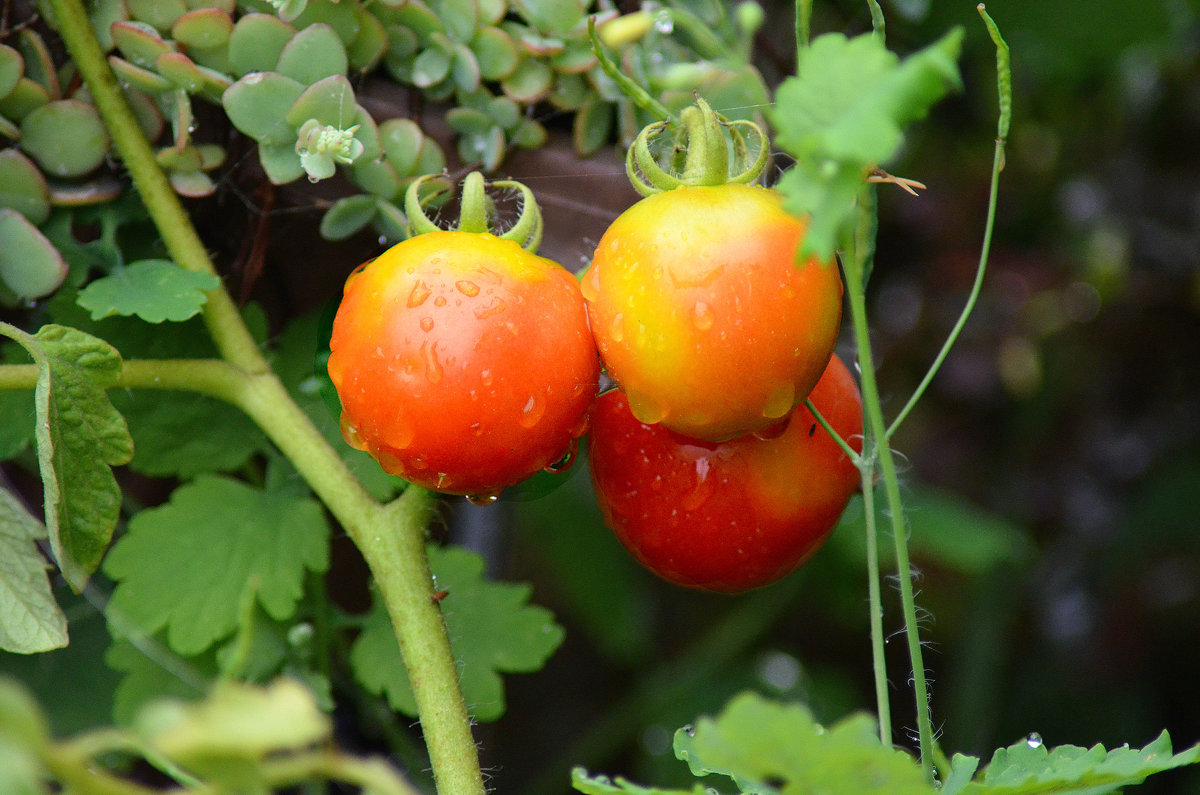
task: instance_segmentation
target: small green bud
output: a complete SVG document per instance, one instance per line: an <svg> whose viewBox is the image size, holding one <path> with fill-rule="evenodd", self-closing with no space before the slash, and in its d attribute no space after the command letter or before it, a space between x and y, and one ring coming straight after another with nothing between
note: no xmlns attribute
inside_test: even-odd
<svg viewBox="0 0 1200 795"><path fill-rule="evenodd" d="M333 176L337 164L350 165L364 152L364 145L354 136L360 125L354 125L345 130L322 124L315 119L308 119L299 130L295 151L300 156L301 164L311 181L315 181Z"/></svg>
<svg viewBox="0 0 1200 795"><path fill-rule="evenodd" d="M596 32L598 37L605 46L614 49L620 49L629 44L639 41L647 35L655 24L655 17L648 12L640 11L620 16L611 20L598 27Z"/></svg>
<svg viewBox="0 0 1200 795"><path fill-rule="evenodd" d="M739 3L734 12L736 25L743 36L748 37L753 36L763 24L765 17L764 9L754 0L748 0L745 2Z"/></svg>

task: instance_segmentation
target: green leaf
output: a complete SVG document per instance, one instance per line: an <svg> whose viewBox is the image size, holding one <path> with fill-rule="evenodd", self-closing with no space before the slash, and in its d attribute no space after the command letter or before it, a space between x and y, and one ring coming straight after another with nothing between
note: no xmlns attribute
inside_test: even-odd
<svg viewBox="0 0 1200 795"><path fill-rule="evenodd" d="M258 603L277 621L293 616L307 571L323 572L328 564L328 527L320 506L313 500L279 492L260 491L238 481L216 475L203 475L176 490L166 505L140 512L130 520L127 534L115 544L105 563L105 572L118 582L108 606L147 635L166 627L168 645L179 654L197 654L233 632L238 626L240 600L247 589L253 587Z"/></svg>
<svg viewBox="0 0 1200 795"><path fill-rule="evenodd" d="M437 587L448 592L441 603L454 655L459 664L463 695L477 721L497 720L505 710L502 673L538 671L561 642L565 634L547 609L527 604L532 588L526 584L493 583L483 578L484 561L477 555L462 548L429 546L429 559ZM394 709L415 717L416 707L390 619L382 604L377 601L350 653L350 661L360 682L373 693L385 695Z"/></svg>
<svg viewBox="0 0 1200 795"><path fill-rule="evenodd" d="M157 636L137 637L136 644L129 639L114 640L103 655L106 667L124 674L112 693L112 718L118 725L127 726L133 724L142 708L149 703L167 697L183 700L196 700L201 698L218 672L213 653L184 660L165 648Z"/></svg>
<svg viewBox="0 0 1200 795"><path fill-rule="evenodd" d="M310 85L330 76L344 76L348 68L348 58L342 41L332 27L326 24L318 23L305 28L295 35L282 49L276 68L278 72L303 84Z"/></svg>
<svg viewBox="0 0 1200 795"><path fill-rule="evenodd" d="M961 85L956 63L963 33L957 28L933 44L901 61L872 33L850 39L835 33L819 36L801 55L796 74L779 87L769 118L776 131L775 144L798 160L791 177L779 183L789 212L811 215L814 219L803 244L801 256L831 257L843 227L853 216L852 200L870 168L895 156L902 144L904 127L923 116L948 91Z"/></svg>
<svg viewBox="0 0 1200 795"><path fill-rule="evenodd" d="M587 795L611 795L615 793L625 793L629 795L705 795L714 791L705 788L702 784L697 784L690 790L650 788L640 786L620 777L613 779L603 776L590 777L583 768L577 768L572 771L572 785L574 789Z"/></svg>
<svg viewBox="0 0 1200 795"><path fill-rule="evenodd" d="M9 491L0 489L0 649L23 654L37 653L66 646L68 642L66 619L54 598L46 572L47 564L36 545L36 540L47 536L45 529Z"/></svg>
<svg viewBox="0 0 1200 795"><path fill-rule="evenodd" d="M103 558L118 518L121 496L110 466L128 463L133 451L125 421L108 400L104 390L113 384L122 367L120 355L107 343L75 329L47 324L34 337L0 324L0 330L26 348L40 368L35 390L38 455L44 490L46 522L53 553L66 580L79 591Z"/></svg>
<svg viewBox="0 0 1200 795"><path fill-rule="evenodd" d="M21 148L31 156L46 173L58 177L71 178L84 176L98 167L109 153L110 143L107 131L94 105L75 99L52 101L32 111L21 122Z"/></svg>
<svg viewBox="0 0 1200 795"><path fill-rule="evenodd" d="M231 123L240 131L262 144L271 144L295 146L298 125L291 125L286 118L287 112L305 90L304 84L274 72L253 72L241 78L227 89L222 96L222 102Z"/></svg>
<svg viewBox="0 0 1200 795"><path fill-rule="evenodd" d="M1019 795L1032 792L1077 793L1111 792L1140 783L1149 775L1200 762L1200 744L1174 755L1169 735L1165 730L1153 742L1141 749L1134 749L1124 746L1107 751L1101 744L1087 749L1069 744L1048 749L1036 734L1005 748L998 749L977 780L957 790L943 790L950 795Z"/></svg>
<svg viewBox="0 0 1200 795"><path fill-rule="evenodd" d="M284 47L296 32L294 28L273 15L258 13L249 13L239 19L230 35L228 50L228 59L232 70L239 76L244 76L252 72L266 72L274 70Z"/></svg>
<svg viewBox="0 0 1200 795"><path fill-rule="evenodd" d="M19 212L34 225L41 225L50 215L49 193L46 181L35 165L15 148L0 150L0 207L10 208Z"/></svg>
<svg viewBox="0 0 1200 795"><path fill-rule="evenodd" d="M187 271L169 260L147 259L130 263L108 275L92 282L78 294L77 302L90 312L94 321L112 315L137 316L150 323L160 323L165 320L179 322L198 314L207 300L206 292L220 287L220 280L212 274Z"/></svg>
<svg viewBox="0 0 1200 795"><path fill-rule="evenodd" d="M0 206L0 281L20 298L41 298L60 288L68 273L69 268L59 252L37 227L16 210Z"/></svg>
<svg viewBox="0 0 1200 795"><path fill-rule="evenodd" d="M851 715L828 728L818 725L804 705L772 703L750 691L733 698L717 718L701 718L695 726L678 730L675 737L675 756L686 761L695 776L719 773L730 777L747 793L805 792L884 793L891 795L929 795L934 792L915 759L903 751L880 745L876 721L864 714Z"/></svg>

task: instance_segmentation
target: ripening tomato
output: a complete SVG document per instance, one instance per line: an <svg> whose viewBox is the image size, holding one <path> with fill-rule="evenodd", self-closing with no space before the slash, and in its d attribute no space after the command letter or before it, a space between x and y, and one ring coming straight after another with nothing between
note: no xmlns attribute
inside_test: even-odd
<svg viewBox="0 0 1200 795"><path fill-rule="evenodd" d="M807 396L831 357L840 325L842 288L837 265L812 259L798 264L795 255L806 225L785 211L776 192L753 185L677 187L645 198L623 213L603 234L582 285L602 362L627 395L633 414L644 423L662 425L691 437L719 441L771 425L784 417Z"/></svg>
<svg viewBox="0 0 1200 795"><path fill-rule="evenodd" d="M593 408L589 453L593 485L606 523L636 559L664 579L683 586L719 592L737 592L764 585L785 576L812 555L830 533L859 484L859 473L853 463L804 406L796 408L781 435L767 439L751 435L719 443L689 439L660 426L641 423L630 413L625 396L616 389L600 397ZM841 437L861 448L861 402L857 386L841 360L834 356L809 398Z"/></svg>
<svg viewBox="0 0 1200 795"><path fill-rule="evenodd" d="M587 412L597 390L599 363L576 278L556 263L526 251L515 242L484 233L438 230L403 241L350 275L334 322L327 369L343 406L342 431L350 444L369 451L387 471L430 489L485 499L562 458L587 428Z"/></svg>

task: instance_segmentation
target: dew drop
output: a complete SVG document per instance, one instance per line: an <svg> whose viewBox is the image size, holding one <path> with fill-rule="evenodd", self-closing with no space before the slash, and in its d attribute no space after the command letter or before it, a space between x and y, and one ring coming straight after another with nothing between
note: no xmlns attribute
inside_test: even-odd
<svg viewBox="0 0 1200 795"><path fill-rule="evenodd" d="M473 297L479 294L480 290L479 286L474 282L467 280L458 280L455 284L457 290L464 295L468 297Z"/></svg>
<svg viewBox="0 0 1200 795"><path fill-rule="evenodd" d="M652 425L660 422L666 417L667 413L665 409L650 397L642 393L627 389L626 394L631 411L638 421L648 425Z"/></svg>
<svg viewBox="0 0 1200 795"><path fill-rule="evenodd" d="M795 386L789 382L780 385L773 390L767 400L762 413L764 417L771 419L779 419L784 417L793 409L795 402Z"/></svg>
<svg viewBox="0 0 1200 795"><path fill-rule="evenodd" d="M1043 744L1043 738L1036 732L1029 734L1026 740L1026 744L1031 748L1040 748Z"/></svg>
<svg viewBox="0 0 1200 795"><path fill-rule="evenodd" d="M505 302L498 297L494 297L490 302L485 305L474 310L474 314L477 318L482 319L498 314L504 311L507 306Z"/></svg>
<svg viewBox="0 0 1200 795"><path fill-rule="evenodd" d="M530 429L537 425L544 415L546 408L546 400L540 395L535 393L530 396L522 408L522 413L517 422L524 428Z"/></svg>
<svg viewBox="0 0 1200 795"><path fill-rule="evenodd" d="M470 425L469 428L472 432L475 437L480 437L483 435L484 431L482 423L477 422Z"/></svg>
<svg viewBox="0 0 1200 795"><path fill-rule="evenodd" d="M438 307L442 307L446 305L446 298L443 296L438 296L434 298L434 305Z"/></svg>
<svg viewBox="0 0 1200 795"><path fill-rule="evenodd" d="M568 471L576 461L578 452L578 439L572 439L563 455L560 458L544 467L544 471L551 474L559 474Z"/></svg>
<svg viewBox="0 0 1200 795"><path fill-rule="evenodd" d="M411 308L418 307L428 299L432 291L423 280L417 280L410 293L407 300L407 306Z"/></svg>
<svg viewBox="0 0 1200 795"><path fill-rule="evenodd" d="M689 512L697 510L705 504L713 494L715 490L715 482L709 478L710 468L710 460L704 456L695 460L695 480L690 490L680 501L680 507L685 511Z"/></svg>
<svg viewBox="0 0 1200 795"><path fill-rule="evenodd" d="M672 33L674 29L674 21L670 11L665 9L659 12L654 22L654 27L656 31L664 35Z"/></svg>
<svg viewBox="0 0 1200 795"><path fill-rule="evenodd" d="M757 429L752 432L754 437L760 440L767 441L778 438L786 432L792 415L790 413L782 418L772 422L761 428Z"/></svg>
<svg viewBox="0 0 1200 795"><path fill-rule="evenodd" d="M343 437L347 444L353 448L359 450L364 451L368 449L368 445L362 438L359 433L357 428L349 421L344 411L340 419L340 429Z"/></svg>
<svg viewBox="0 0 1200 795"><path fill-rule="evenodd" d="M420 353L425 365L425 375L429 382L433 384L437 384L441 382L443 375L443 368L437 356L437 343L423 342L420 348Z"/></svg>
<svg viewBox="0 0 1200 795"><path fill-rule="evenodd" d="M405 473L405 469L401 458L388 450L380 449L370 451L383 470L389 474L403 477Z"/></svg>
<svg viewBox="0 0 1200 795"><path fill-rule="evenodd" d="M499 493L484 493L480 494L474 494L466 495L467 501L477 506L484 507L492 505L498 501L499 497Z"/></svg>
<svg viewBox="0 0 1200 795"><path fill-rule="evenodd" d="M424 458L417 456L410 462L413 470L422 471L428 469L428 463Z"/></svg>
<svg viewBox="0 0 1200 795"><path fill-rule="evenodd" d="M612 319L610 326L610 337L615 342L622 342L624 335L624 319L622 313L617 313Z"/></svg>
<svg viewBox="0 0 1200 795"><path fill-rule="evenodd" d="M420 326L423 331L428 332L432 331L434 327L434 322L433 318L429 316L425 316L420 319Z"/></svg>
<svg viewBox="0 0 1200 795"><path fill-rule="evenodd" d="M693 324L698 330L705 331L713 327L714 321L714 314L712 308L706 303L702 301L697 301L692 308L692 320Z"/></svg>
<svg viewBox="0 0 1200 795"><path fill-rule="evenodd" d="M486 387L492 385L494 378L490 369L485 369L481 371L480 376L482 385Z"/></svg>
<svg viewBox="0 0 1200 795"><path fill-rule="evenodd" d="M596 301L599 295L600 287L599 268L593 263L584 273L580 283L581 291L585 299L590 302Z"/></svg>

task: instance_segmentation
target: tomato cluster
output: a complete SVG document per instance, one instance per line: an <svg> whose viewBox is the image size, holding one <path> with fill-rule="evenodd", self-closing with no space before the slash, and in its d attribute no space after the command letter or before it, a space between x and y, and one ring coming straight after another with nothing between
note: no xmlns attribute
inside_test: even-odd
<svg viewBox="0 0 1200 795"><path fill-rule="evenodd" d="M514 241L489 233L481 177L464 188L463 221L455 232L429 228L360 267L349 278L333 325L328 370L342 404L342 433L350 445L369 451L384 469L420 486L485 502L542 469L556 470L591 424L591 470L596 496L609 527L638 560L671 583L731 593L773 582L806 560L829 534L858 483L856 463L803 404L807 397L838 436L851 442L861 434L861 405L854 380L833 352L840 324L842 287L836 263L795 258L806 224L786 212L774 191L751 185L713 182L653 192L616 219L602 237L583 281ZM601 365L618 386L597 398ZM540 238L540 214L524 227ZM414 184L406 210L419 215Z"/></svg>

